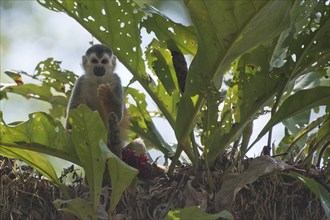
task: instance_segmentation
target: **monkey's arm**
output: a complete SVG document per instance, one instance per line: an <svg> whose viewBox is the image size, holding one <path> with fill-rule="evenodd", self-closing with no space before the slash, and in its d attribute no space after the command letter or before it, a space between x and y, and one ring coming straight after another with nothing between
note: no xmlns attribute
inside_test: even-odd
<svg viewBox="0 0 330 220"><path fill-rule="evenodd" d="M83 103L82 95L82 91L81 90L83 86L84 80L85 82L85 78L84 76L80 76L76 81L68 103L66 117L66 129L68 130L72 128L68 120L70 110L75 108L79 106L79 105Z"/></svg>
<svg viewBox="0 0 330 220"><path fill-rule="evenodd" d="M105 84L100 85L98 89L98 96L99 96L101 100L101 104L106 118L108 117L109 113L114 112L117 117L119 122L122 120L123 116L124 102L123 91L121 83L119 76L115 75L114 76L111 83Z"/></svg>

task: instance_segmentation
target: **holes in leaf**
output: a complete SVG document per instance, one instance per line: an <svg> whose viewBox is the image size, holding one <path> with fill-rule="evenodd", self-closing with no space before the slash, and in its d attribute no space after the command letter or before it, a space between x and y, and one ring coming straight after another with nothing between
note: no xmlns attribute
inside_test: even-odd
<svg viewBox="0 0 330 220"><path fill-rule="evenodd" d="M116 3L119 5L117 6L121 6L121 4L119 0L116 0Z"/></svg>
<svg viewBox="0 0 330 220"><path fill-rule="evenodd" d="M88 16L88 18L87 19L95 22L95 20L92 16Z"/></svg>
<svg viewBox="0 0 330 220"><path fill-rule="evenodd" d="M171 27L169 27L168 30L173 33L174 33L174 29Z"/></svg>
<svg viewBox="0 0 330 220"><path fill-rule="evenodd" d="M119 51L122 49L118 47L117 46L116 50Z"/></svg>
<svg viewBox="0 0 330 220"><path fill-rule="evenodd" d="M100 30L102 31L106 31L106 29L102 26L100 26Z"/></svg>
<svg viewBox="0 0 330 220"><path fill-rule="evenodd" d="M296 55L294 54L292 55L291 56L291 57L294 63L295 61L296 63Z"/></svg>
<svg viewBox="0 0 330 220"><path fill-rule="evenodd" d="M106 15L106 13L105 9L102 9L101 12L103 15Z"/></svg>
<svg viewBox="0 0 330 220"><path fill-rule="evenodd" d="M120 28L124 28L125 27L125 23L123 22L120 23Z"/></svg>

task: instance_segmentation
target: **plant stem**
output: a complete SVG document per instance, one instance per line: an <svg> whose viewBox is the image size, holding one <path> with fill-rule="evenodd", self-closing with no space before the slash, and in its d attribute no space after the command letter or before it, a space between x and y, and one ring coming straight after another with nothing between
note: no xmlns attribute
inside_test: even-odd
<svg viewBox="0 0 330 220"><path fill-rule="evenodd" d="M182 147L178 146L173 158L172 157L172 161L169 167L169 169L167 173L168 176L172 176L173 173L176 165L180 156L182 152Z"/></svg>

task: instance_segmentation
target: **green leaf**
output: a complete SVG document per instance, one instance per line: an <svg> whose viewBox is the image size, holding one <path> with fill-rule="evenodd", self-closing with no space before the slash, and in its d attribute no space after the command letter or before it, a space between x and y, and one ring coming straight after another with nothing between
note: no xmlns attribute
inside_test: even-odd
<svg viewBox="0 0 330 220"><path fill-rule="evenodd" d="M67 98L71 94L71 90L70 89L66 91L64 86L68 84L71 88L72 88L78 76L76 75L72 72L67 70L61 69L60 65L61 63L60 61L54 60L53 58L49 58L39 63L35 69L35 73L32 78L39 80L44 84L49 86L53 88L58 92L67 94Z"/></svg>
<svg viewBox="0 0 330 220"><path fill-rule="evenodd" d="M145 14L139 10L139 6L133 1L80 1L78 2L70 0L57 1L55 0L45 0L47 1L36 0L43 6L54 11L61 11L66 12L69 16L73 18L78 22L97 39L101 42L111 46L119 60L133 73L141 77L145 72L145 68L142 56L140 29L139 24Z"/></svg>
<svg viewBox="0 0 330 220"><path fill-rule="evenodd" d="M314 129L322 123L329 121L329 115L325 115L323 116L318 118L312 122L304 128L299 131L300 132L294 135L294 139L292 140L290 145L287 150L289 152L292 147L293 147L295 143L308 133ZM306 141L305 142L306 144Z"/></svg>
<svg viewBox="0 0 330 220"><path fill-rule="evenodd" d="M77 77L73 72L66 70L61 69L60 65L61 61L57 61L52 58L48 58L48 59L39 63L35 69L35 74L29 74L22 71L5 71L5 74L12 78L16 82L21 75L23 75L31 79L39 81L41 85L31 84L26 84L22 81L18 82L16 86L8 86L2 89L0 97L3 98L7 98L7 93L14 93L22 96L28 99L32 98L38 100L47 102L51 104L50 114L55 118L60 118L65 116L68 98L71 94L71 90Z"/></svg>
<svg viewBox="0 0 330 220"><path fill-rule="evenodd" d="M158 41L154 39L148 46L146 54L146 56L148 63L149 68L155 73L164 87L168 95L172 96L172 95L174 91L178 92L178 85L172 62L172 57L170 53L164 48L160 46L159 41ZM159 83L158 86L162 86Z"/></svg>
<svg viewBox="0 0 330 220"><path fill-rule="evenodd" d="M205 220L215 220L221 218L232 220L234 219L234 218L231 213L225 210L215 214L208 214L201 209L196 206L192 206L187 208L174 210L169 212L165 218L165 220L181 220L179 219L186 220L192 219Z"/></svg>
<svg viewBox="0 0 330 220"><path fill-rule="evenodd" d="M297 35L289 35L290 38L286 41L289 42L288 53L288 61L286 65L290 70L292 76L295 77L313 71L317 71L324 74L329 66L330 53L330 49L328 45L328 40L330 36L330 31L329 27L330 23L329 14L329 6L326 0L322 0L317 2L315 6L307 6L314 9L310 14L307 19L308 23L303 25L301 30L297 30ZM306 11L306 7L301 6L304 8L302 10ZM297 57L294 60L292 57L293 55ZM291 31L294 32L294 29Z"/></svg>
<svg viewBox="0 0 330 220"><path fill-rule="evenodd" d="M163 100L172 99L164 95L164 91L158 91L158 86L155 91L150 84L148 75L146 74L144 57L142 53L141 42L141 21L146 15L134 1L85 1L75 2L71 0L65 0L60 2L55 0L44 0L46 1L37 0L40 4L49 9L55 11L63 11L78 22L97 39L102 43L108 45L113 49L114 53L125 66L129 70L155 102L158 107L169 122L172 127L174 127L174 122L173 113L168 105L168 101L164 102ZM162 95L158 96L160 92Z"/></svg>
<svg viewBox="0 0 330 220"><path fill-rule="evenodd" d="M272 98L287 78L277 77L269 74L269 60L272 54L272 47L259 46L250 52L243 55L235 62L234 69L234 77L226 95L223 109L221 113L222 117L220 124L211 136L207 147L209 148L208 157L209 163L212 163L219 155L223 153L226 148L231 142L235 141L239 138L247 124L267 105L271 104Z"/></svg>
<svg viewBox="0 0 330 220"><path fill-rule="evenodd" d="M87 202L87 201L79 197L71 200L60 200L58 199L53 202L54 206L58 209L62 211L70 213L76 216L80 219L97 219L97 217L92 205Z"/></svg>
<svg viewBox="0 0 330 220"><path fill-rule="evenodd" d="M107 153L108 161L108 169L111 179L111 184L112 188L110 206L110 211L114 211L120 199L122 194L127 187L129 187L134 178L137 176L138 172L136 169L131 167L125 163L120 159L112 153L110 151ZM103 144L103 148L106 148L106 145Z"/></svg>
<svg viewBox="0 0 330 220"><path fill-rule="evenodd" d="M174 22L169 18L153 7L149 5L145 5L146 8L142 9L145 12L153 15L148 17L142 21L141 26L146 28L149 33L153 31L160 42L161 42L162 46L166 45L166 41L172 39L179 48L182 53L195 55L197 50L197 37L195 31L193 27L187 27L181 24Z"/></svg>
<svg viewBox="0 0 330 220"><path fill-rule="evenodd" d="M299 91L294 94L286 99L280 107L278 111L273 115L269 121L265 126L251 146L255 144L259 140L268 132L270 128L284 120L297 114L304 111L317 106L325 105L329 105L330 95L330 87L315 87L315 88L304 90Z"/></svg>
<svg viewBox="0 0 330 220"><path fill-rule="evenodd" d="M221 86L223 74L227 71L233 61L242 54L258 45L277 37L280 33L289 27L290 21L290 13L292 1L248 1L244 0L236 1L202 1L186 0L185 3L188 9L197 32L198 38L198 50L191 65L188 73L185 93L179 105L176 128L183 126L187 131L182 133L177 132L177 139L185 139L191 131L195 118L203 101L198 100L196 106L191 105L187 107L190 98L197 94L201 94L203 88L208 87L211 82L218 90ZM204 99L201 95L199 99Z"/></svg>
<svg viewBox="0 0 330 220"><path fill-rule="evenodd" d="M137 90L133 88L126 88L126 94L131 96L135 103L136 104L130 103L128 110L130 117L130 129L147 141L155 147L166 155L168 155L172 151L171 148L165 141L155 126L153 121L147 108L147 104L145 98L145 94L141 93Z"/></svg>
<svg viewBox="0 0 330 220"><path fill-rule="evenodd" d="M327 217L328 218L330 218L330 193L319 183L313 179L312 179L291 171L290 173L286 174L287 175L292 177L303 182L316 196L319 199Z"/></svg>
<svg viewBox="0 0 330 220"><path fill-rule="evenodd" d="M300 131L301 130L303 129L305 125L309 123L310 116L311 112L311 109L308 110L303 112L302 112L285 120L282 121L283 124L294 137L296 137ZM299 140L299 141L295 143L301 148L303 147L305 142L306 142L307 137L303 137L303 138Z"/></svg>
<svg viewBox="0 0 330 220"><path fill-rule="evenodd" d="M92 200L94 208L99 204L99 200L103 176L105 168L106 160L105 154L110 150L106 148L101 148L102 145L107 142L106 138L107 134L105 126L103 122L98 113L99 112L94 111L94 112L85 105L82 105L77 108L70 111L69 116L69 120L72 127L72 139L78 155L81 164L85 171Z"/></svg>
<svg viewBox="0 0 330 220"><path fill-rule="evenodd" d="M42 112L38 112L30 114L28 121L9 126L4 122L2 116L2 112L0 112L0 128L1 132L0 139L0 144L1 146L18 148L43 153L64 159L80 165L80 162L73 144L69 133L64 129L60 121L56 121L50 116Z"/></svg>
<svg viewBox="0 0 330 220"><path fill-rule="evenodd" d="M35 169L51 181L53 181L56 185L60 187L63 193L68 197L68 193L66 188L59 180L57 176L54 168L47 158L41 154L31 151L27 150L1 146L0 149L0 154L6 157L18 159L23 161Z"/></svg>

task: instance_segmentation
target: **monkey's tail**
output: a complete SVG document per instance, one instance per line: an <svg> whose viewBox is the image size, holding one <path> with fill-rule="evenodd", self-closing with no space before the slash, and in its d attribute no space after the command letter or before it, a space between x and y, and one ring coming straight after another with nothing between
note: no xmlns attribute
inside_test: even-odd
<svg viewBox="0 0 330 220"><path fill-rule="evenodd" d="M122 151L122 147L121 130L120 128L118 119L115 113L110 111L108 119L109 124L108 137L108 148L116 155L120 158L121 158Z"/></svg>

